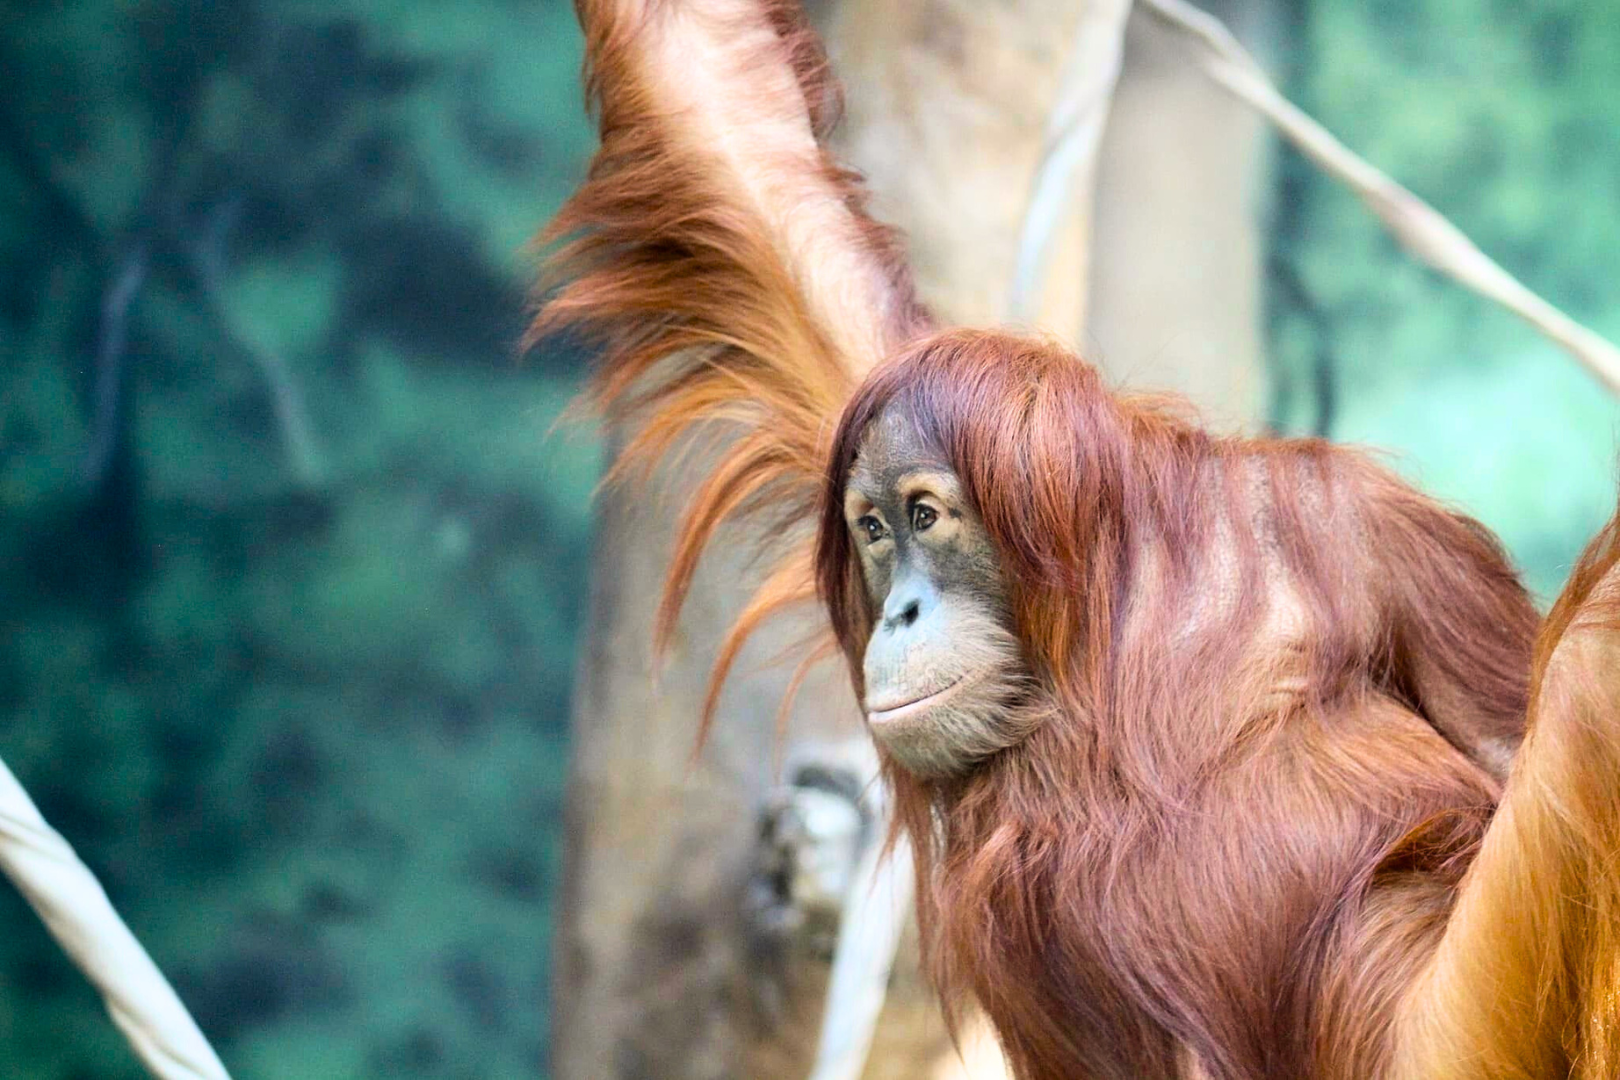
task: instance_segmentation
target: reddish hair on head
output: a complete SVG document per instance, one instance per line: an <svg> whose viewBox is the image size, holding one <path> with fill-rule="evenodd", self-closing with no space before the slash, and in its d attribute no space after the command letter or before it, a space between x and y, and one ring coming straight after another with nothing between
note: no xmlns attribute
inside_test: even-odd
<svg viewBox="0 0 1620 1080"><path fill-rule="evenodd" d="M836 634L858 680L861 654L872 623L844 514L842 494L869 426L891 409L900 412L953 469L1003 559L1014 600L1016 629L1037 668L1058 681L1100 662L1118 602L1133 497L1141 491L1129 478L1133 460L1161 443L1163 468L1186 471L1209 441L1200 431L1180 423L1154 399L1120 399L1109 393L1096 369L1045 336L953 328L915 341L870 374L843 412L827 464L816 556L818 586Z"/></svg>

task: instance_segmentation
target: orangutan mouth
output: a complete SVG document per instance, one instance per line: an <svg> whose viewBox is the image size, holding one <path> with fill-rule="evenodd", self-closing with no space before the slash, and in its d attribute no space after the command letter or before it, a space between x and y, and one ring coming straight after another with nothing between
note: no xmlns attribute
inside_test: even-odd
<svg viewBox="0 0 1620 1080"><path fill-rule="evenodd" d="M941 689L917 698L878 708L869 707L867 714L869 722L875 725L891 723L929 710L945 701L964 685L964 678L959 677Z"/></svg>

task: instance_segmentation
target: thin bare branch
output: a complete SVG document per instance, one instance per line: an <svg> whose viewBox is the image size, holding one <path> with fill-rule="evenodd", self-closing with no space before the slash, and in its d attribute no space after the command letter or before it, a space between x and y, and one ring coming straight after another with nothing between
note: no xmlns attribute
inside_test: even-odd
<svg viewBox="0 0 1620 1080"><path fill-rule="evenodd" d="M229 199L211 210L203 221L200 236L189 248L191 263L205 304L216 325L259 369L270 389L272 408L297 479L307 486L318 486L326 473L298 384L283 355L263 345L261 335L229 304L223 285L226 274L225 248L227 236L240 204Z"/></svg>
<svg viewBox="0 0 1620 1080"><path fill-rule="evenodd" d="M1620 349L1535 294L1484 253L1439 212L1352 151L1279 93L1256 61L1220 21L1183 0L1141 0L1145 10L1188 37L1197 50L1199 64L1209 77L1268 118L1306 157L1354 191L1412 255L1475 292L1510 310L1571 354L1611 390L1620 394Z"/></svg>
<svg viewBox="0 0 1620 1080"><path fill-rule="evenodd" d="M910 848L904 839L897 841L892 852L885 856L883 822L872 828L846 897L828 989L816 1062L810 1080L857 1080L864 1072L904 927L911 917L914 883Z"/></svg>
<svg viewBox="0 0 1620 1080"><path fill-rule="evenodd" d="M1080 240L1089 266L1090 241L1089 216L1097 168L1097 159L1121 65L1125 27L1132 0L1086 0L1076 28L1074 45L1064 67L1060 88L1048 120L1040 163L1036 170L1021 227L1008 309L1011 320L1027 321L1036 315L1053 239L1077 201L1085 209L1088 235ZM1076 324L1083 330L1085 289L1074 301L1081 309Z"/></svg>
<svg viewBox="0 0 1620 1080"><path fill-rule="evenodd" d="M143 239L131 246L110 282L102 300L95 361L94 413L91 429L91 439L81 467L81 474L87 483L96 484L103 479L120 449L125 389L129 313L146 279L149 262L149 246Z"/></svg>
<svg viewBox="0 0 1620 1080"><path fill-rule="evenodd" d="M0 868L14 883L60 945L101 994L112 1019L149 1071L159 1080L229 1080L227 1072L174 991L112 907L98 881L63 838L49 826L10 770L0 761Z"/></svg>

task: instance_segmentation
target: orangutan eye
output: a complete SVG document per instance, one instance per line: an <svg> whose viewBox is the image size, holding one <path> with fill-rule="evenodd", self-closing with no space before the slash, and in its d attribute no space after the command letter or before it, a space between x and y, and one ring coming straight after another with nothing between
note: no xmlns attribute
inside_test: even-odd
<svg viewBox="0 0 1620 1080"><path fill-rule="evenodd" d="M932 507L920 502L913 505L911 509L911 527L914 532L922 532L931 527L937 519L937 513Z"/></svg>
<svg viewBox="0 0 1620 1080"><path fill-rule="evenodd" d="M874 544L885 536L883 525L876 516L870 515L865 515L857 519L856 525L864 534L868 544Z"/></svg>

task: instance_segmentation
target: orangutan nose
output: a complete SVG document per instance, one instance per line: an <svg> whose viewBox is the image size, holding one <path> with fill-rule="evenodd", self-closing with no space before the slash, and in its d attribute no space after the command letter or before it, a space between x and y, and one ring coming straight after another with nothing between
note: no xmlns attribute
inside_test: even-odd
<svg viewBox="0 0 1620 1080"><path fill-rule="evenodd" d="M884 630L892 633L908 629L916 624L923 614L925 604L931 606L932 597L929 585L908 575L894 583L884 604L882 623Z"/></svg>

